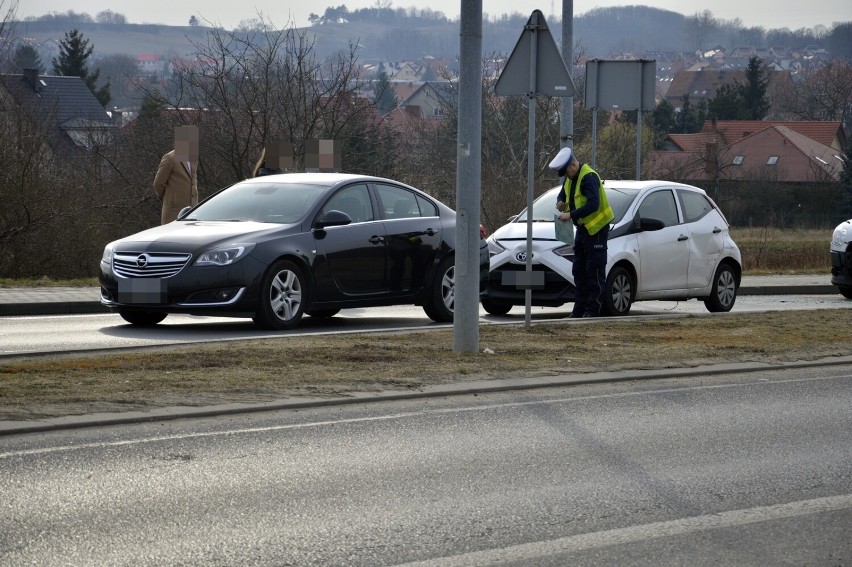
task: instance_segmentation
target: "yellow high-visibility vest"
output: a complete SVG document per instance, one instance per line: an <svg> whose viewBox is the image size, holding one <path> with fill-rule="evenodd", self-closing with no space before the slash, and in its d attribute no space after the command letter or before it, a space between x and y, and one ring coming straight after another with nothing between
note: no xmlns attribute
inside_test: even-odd
<svg viewBox="0 0 852 567"><path fill-rule="evenodd" d="M578 223L586 227L587 231L591 235L595 234L614 219L614 213L608 203L603 182L597 173L587 164L583 164L579 172L576 183L566 176L564 183L564 190L566 197L570 200L571 193L573 190L573 200L576 209L581 208L587 201L586 197L581 193L580 189L582 181L585 175L590 174L598 175L600 196L599 197L599 207L596 211L580 219Z"/></svg>

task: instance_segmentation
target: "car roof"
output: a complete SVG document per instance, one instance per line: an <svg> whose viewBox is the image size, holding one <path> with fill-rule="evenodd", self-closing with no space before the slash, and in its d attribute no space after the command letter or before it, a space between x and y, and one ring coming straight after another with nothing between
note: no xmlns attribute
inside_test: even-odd
<svg viewBox="0 0 852 567"><path fill-rule="evenodd" d="M267 175L255 178L248 179L245 181L259 181L257 182L269 181L301 183L315 183L330 186L340 182L357 180L372 181L384 181L385 179L373 176L344 173L330 172L309 172L305 173L286 173ZM386 180L390 182L399 183L391 180Z"/></svg>
<svg viewBox="0 0 852 567"><path fill-rule="evenodd" d="M606 180L605 178L604 183L607 188L616 189L632 189L637 190L652 189L658 187L673 187L697 190L702 190L697 187L681 183L662 180Z"/></svg>

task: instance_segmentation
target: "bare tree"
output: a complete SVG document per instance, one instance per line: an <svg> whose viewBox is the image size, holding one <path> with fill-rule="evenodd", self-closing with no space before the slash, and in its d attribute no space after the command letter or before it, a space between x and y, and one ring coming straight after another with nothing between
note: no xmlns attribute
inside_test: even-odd
<svg viewBox="0 0 852 567"><path fill-rule="evenodd" d="M693 16L685 17L684 28L688 40L690 48L693 52L710 47L706 43L711 34L715 31L719 24L713 16L712 12L707 9L702 12L696 12Z"/></svg>
<svg viewBox="0 0 852 567"><path fill-rule="evenodd" d="M374 110L358 102L356 94L360 86L356 73L355 47L351 45L349 51L324 60L317 59L313 42L306 33L292 26L279 31L270 23L265 23L266 32L238 33L215 28L208 34L206 42L194 44L196 52L192 61L176 61L171 91L163 93L147 92L183 122L197 125L201 128L200 184L217 188L248 176L265 143L271 141L289 141L294 143L296 163L301 163L304 155L304 141L312 139L337 139L358 123L364 123L364 114Z"/></svg>
<svg viewBox="0 0 852 567"><path fill-rule="evenodd" d="M794 88L786 90L782 106L787 113L801 120L836 120L842 122L847 131L852 131L852 63L839 59L828 60L823 66L806 70L801 79L795 83Z"/></svg>
<svg viewBox="0 0 852 567"><path fill-rule="evenodd" d="M18 0L0 0L0 68L5 68L10 58L10 52L14 37L14 27L18 4Z"/></svg>

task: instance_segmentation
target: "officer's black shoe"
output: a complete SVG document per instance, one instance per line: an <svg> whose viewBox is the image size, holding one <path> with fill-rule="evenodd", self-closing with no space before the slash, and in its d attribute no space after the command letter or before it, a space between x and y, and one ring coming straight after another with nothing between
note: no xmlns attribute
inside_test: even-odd
<svg viewBox="0 0 852 567"><path fill-rule="evenodd" d="M597 317L597 314L591 313L585 313L581 316L584 318L593 318Z"/></svg>

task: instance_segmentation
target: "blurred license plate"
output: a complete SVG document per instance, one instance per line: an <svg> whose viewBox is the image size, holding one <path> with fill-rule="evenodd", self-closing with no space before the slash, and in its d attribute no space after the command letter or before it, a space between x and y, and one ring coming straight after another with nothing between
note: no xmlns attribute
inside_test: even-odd
<svg viewBox="0 0 852 567"><path fill-rule="evenodd" d="M166 302L166 281L162 279L120 279L118 282L118 299L120 303L133 304L162 304Z"/></svg>

